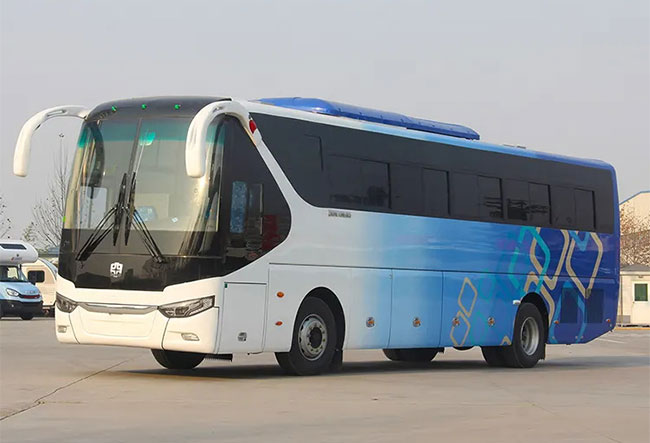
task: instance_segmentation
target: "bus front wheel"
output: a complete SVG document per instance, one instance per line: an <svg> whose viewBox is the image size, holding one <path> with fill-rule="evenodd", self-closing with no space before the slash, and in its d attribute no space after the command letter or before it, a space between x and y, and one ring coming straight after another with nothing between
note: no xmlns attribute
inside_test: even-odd
<svg viewBox="0 0 650 443"><path fill-rule="evenodd" d="M197 353L152 349L151 352L158 363L165 368L175 370L187 370L192 369L201 363L204 359L205 355L203 354Z"/></svg>
<svg viewBox="0 0 650 443"><path fill-rule="evenodd" d="M323 300L313 297L307 297L302 304L298 312L294 326L291 351L275 353L276 359L281 367L286 373L294 375L315 375L325 372L330 368L336 351L337 335L335 318L330 308Z"/></svg>

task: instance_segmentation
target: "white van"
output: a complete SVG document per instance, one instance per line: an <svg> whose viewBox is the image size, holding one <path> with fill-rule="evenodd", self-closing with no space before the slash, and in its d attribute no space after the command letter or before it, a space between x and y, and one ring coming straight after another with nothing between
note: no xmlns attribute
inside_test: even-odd
<svg viewBox="0 0 650 443"><path fill-rule="evenodd" d="M43 314L49 316L53 316L54 312L56 296L55 284L58 270L54 264L47 260L39 257L37 261L33 263L27 263L23 264L22 269L28 280L32 282L36 282L36 286L40 291L43 301Z"/></svg>
<svg viewBox="0 0 650 443"><path fill-rule="evenodd" d="M34 247L27 243L21 241L5 239L0 241L0 318L7 315L15 315L20 317L24 320L30 320L36 315L42 313L43 301L39 289L34 285L39 281L35 280L30 282L25 276L22 270L22 264L38 261L38 254ZM34 275L35 279L39 275Z"/></svg>

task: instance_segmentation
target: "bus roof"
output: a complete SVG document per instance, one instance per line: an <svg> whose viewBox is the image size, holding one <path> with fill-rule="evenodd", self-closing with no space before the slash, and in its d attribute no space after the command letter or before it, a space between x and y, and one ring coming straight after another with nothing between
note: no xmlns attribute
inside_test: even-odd
<svg viewBox="0 0 650 443"><path fill-rule="evenodd" d="M297 106L284 106L269 102L275 100L287 100L285 99L262 99L247 103L252 112L259 112L292 118L299 118L305 120L331 124L338 118L337 125L349 127L396 136L454 145L459 147L496 152L526 157L567 163L608 170L613 174L615 173L614 167L609 163L596 159L589 159L560 154L534 150L516 146L486 142L478 139L478 133L476 140L458 136L452 136L436 132L413 128L408 128L396 122L390 123L366 120L355 117L348 117L359 122L357 124L339 117L347 117L343 115L334 115L303 109Z"/></svg>
<svg viewBox="0 0 650 443"><path fill-rule="evenodd" d="M263 98L258 100L259 102L272 105L333 116L344 117L422 131L475 140L479 140L479 134L470 128L460 125L410 117L402 114L378 110L351 105L315 98L289 97L281 97L279 98Z"/></svg>

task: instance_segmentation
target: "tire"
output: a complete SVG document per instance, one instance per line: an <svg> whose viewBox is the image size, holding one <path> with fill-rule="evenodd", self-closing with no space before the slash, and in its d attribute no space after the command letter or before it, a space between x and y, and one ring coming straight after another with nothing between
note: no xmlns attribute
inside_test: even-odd
<svg viewBox="0 0 650 443"><path fill-rule="evenodd" d="M22 320L32 320L34 316L34 314L22 314L20 316Z"/></svg>
<svg viewBox="0 0 650 443"><path fill-rule="evenodd" d="M506 366L505 360L501 353L501 347L497 346L482 346L481 349L484 358L486 362L489 366L496 367L502 367Z"/></svg>
<svg viewBox="0 0 650 443"><path fill-rule="evenodd" d="M151 352L158 363L165 368L175 370L189 370L194 368L204 360L205 354L186 352L152 349Z"/></svg>
<svg viewBox="0 0 650 443"><path fill-rule="evenodd" d="M409 362L430 362L438 353L438 348L411 348L409 349L384 349L383 351L386 357L392 361Z"/></svg>
<svg viewBox="0 0 650 443"><path fill-rule="evenodd" d="M325 302L315 297L307 297L303 302L297 314L293 332L292 345L289 352L276 353L276 360L286 373L294 375L317 375L336 367L334 360L336 350L337 336L336 323L333 313Z"/></svg>
<svg viewBox="0 0 650 443"><path fill-rule="evenodd" d="M545 325L541 314L535 305L528 303L522 303L519 308L515 320L513 335L512 344L508 346L499 347L499 353L507 366L515 368L530 368L536 365L539 360L545 355Z"/></svg>

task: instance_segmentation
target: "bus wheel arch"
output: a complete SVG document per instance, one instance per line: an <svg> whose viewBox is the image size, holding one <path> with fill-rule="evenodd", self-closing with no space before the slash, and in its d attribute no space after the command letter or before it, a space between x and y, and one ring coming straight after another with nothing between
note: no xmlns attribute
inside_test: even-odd
<svg viewBox="0 0 650 443"><path fill-rule="evenodd" d="M337 335L336 346L336 351L329 370L336 371L341 370L342 364L343 345L345 340L345 333L346 327L344 310L338 298L333 291L325 287L318 287L311 290L304 298L314 297L319 299L326 303L334 315Z"/></svg>
<svg viewBox="0 0 650 443"><path fill-rule="evenodd" d="M287 352L276 352L276 359L286 373L297 375L314 375L329 371L338 370L342 364L342 346L344 341L345 327L343 308L335 294L327 288L319 287L308 292L302 300L298 308L293 326L292 341L291 349ZM335 336L335 340L326 340L332 336Z"/></svg>
<svg viewBox="0 0 650 443"><path fill-rule="evenodd" d="M341 350L343 346L345 335L345 315L341 304L338 298L333 291L325 287L318 287L310 291L305 297L305 299L309 297L315 297L320 299L326 303L334 315L336 321L337 337L337 349Z"/></svg>

